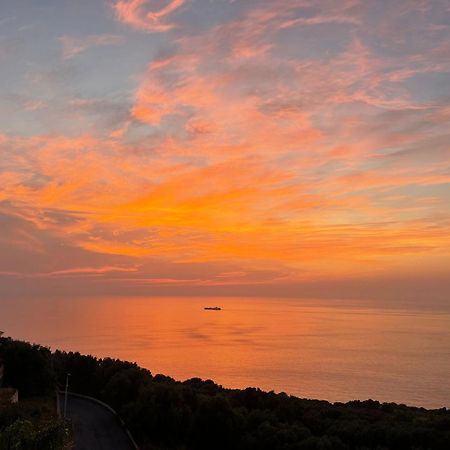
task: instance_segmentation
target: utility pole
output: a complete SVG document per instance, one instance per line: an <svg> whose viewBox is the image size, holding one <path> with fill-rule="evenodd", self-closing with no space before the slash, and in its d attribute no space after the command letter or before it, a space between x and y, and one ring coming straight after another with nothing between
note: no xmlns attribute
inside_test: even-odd
<svg viewBox="0 0 450 450"><path fill-rule="evenodd" d="M3 361L1 349L2 344L0 341L0 389L2 386L4 374L4 361ZM1 330L0 332L0 337L4 334Z"/></svg>
<svg viewBox="0 0 450 450"><path fill-rule="evenodd" d="M63 417L66 418L67 406L68 393L69 377L72 375L69 373L67 373L66 378L65 391L64 406Z"/></svg>

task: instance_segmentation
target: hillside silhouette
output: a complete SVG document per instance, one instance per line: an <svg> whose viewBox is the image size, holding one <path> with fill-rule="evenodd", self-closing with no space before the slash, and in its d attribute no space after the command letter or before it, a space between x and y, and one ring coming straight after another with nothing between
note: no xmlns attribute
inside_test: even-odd
<svg viewBox="0 0 450 450"><path fill-rule="evenodd" d="M56 385L63 387L67 373L71 374L71 391L95 397L109 404L118 412L142 449L205 450L254 450L395 449L434 449L447 450L450 446L450 411L445 408L433 410L370 400L331 404L326 401L302 399L282 393L266 392L256 388L238 389L226 389L209 380L195 378L181 382L164 375L155 375L134 363L108 358L101 359L78 353L57 351L51 352L48 348L0 337L0 350L6 366L4 384L18 388L22 399L54 395ZM14 417L6 417L0 411L0 444L4 441L5 430L14 424Z"/></svg>

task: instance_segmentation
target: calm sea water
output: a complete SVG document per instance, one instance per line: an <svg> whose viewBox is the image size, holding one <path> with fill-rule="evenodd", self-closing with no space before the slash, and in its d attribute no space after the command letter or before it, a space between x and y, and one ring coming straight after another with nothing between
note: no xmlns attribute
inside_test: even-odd
<svg viewBox="0 0 450 450"><path fill-rule="evenodd" d="M227 387L257 386L266 390L282 391L302 397L342 401L370 398L428 407L450 407L450 310L410 305L401 307L379 306L363 302L280 299L146 298L59 299L57 300L0 300L0 329L10 336L47 345L54 349L74 350L102 357L108 356L135 361L155 373L162 373L181 380L193 377L210 378ZM204 306L221 306L223 311L204 311Z"/></svg>

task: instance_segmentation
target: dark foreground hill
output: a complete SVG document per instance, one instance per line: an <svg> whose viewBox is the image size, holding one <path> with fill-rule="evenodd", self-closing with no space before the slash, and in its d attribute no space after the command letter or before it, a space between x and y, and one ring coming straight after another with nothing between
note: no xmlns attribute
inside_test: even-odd
<svg viewBox="0 0 450 450"><path fill-rule="evenodd" d="M4 384L18 388L22 398L49 396L54 393L55 385L63 386L67 372L71 374L71 390L98 398L111 405L120 414L142 449L211 450L262 450L391 449L395 450L410 449L450 449L450 411L446 409L429 410L390 403L381 403L371 400L332 404L324 401L302 399L282 393L264 392L256 388L238 389L225 389L210 380L192 379L180 383L167 376L155 375L133 363L108 358L100 359L71 352L51 351L44 347L2 337L0 347L6 367ZM2 422L0 412L0 437L9 424Z"/></svg>

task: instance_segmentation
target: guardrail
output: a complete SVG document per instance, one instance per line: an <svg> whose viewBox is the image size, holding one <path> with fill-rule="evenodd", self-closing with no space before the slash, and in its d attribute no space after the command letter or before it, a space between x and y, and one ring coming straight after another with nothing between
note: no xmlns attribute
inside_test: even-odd
<svg viewBox="0 0 450 450"><path fill-rule="evenodd" d="M110 411L114 415L116 416L119 422L126 433L131 443L135 450L139 450L139 448L131 433L126 426L125 422L123 420L115 410L109 405L100 400L93 397L82 394L71 392L70 391L66 393L71 396L82 398L93 402L100 405ZM65 391L59 390L59 396L65 396ZM59 399L58 401L58 407L59 405Z"/></svg>

